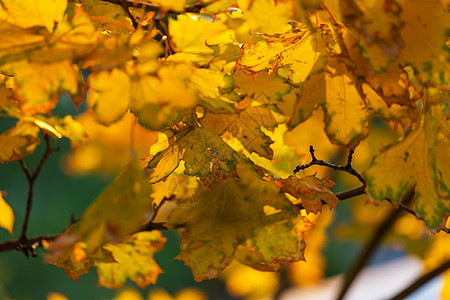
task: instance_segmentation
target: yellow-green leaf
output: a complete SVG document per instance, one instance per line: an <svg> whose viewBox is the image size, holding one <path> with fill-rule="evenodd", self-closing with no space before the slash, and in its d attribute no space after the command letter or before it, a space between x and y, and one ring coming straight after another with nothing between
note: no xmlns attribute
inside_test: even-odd
<svg viewBox="0 0 450 300"><path fill-rule="evenodd" d="M443 225L444 217L450 213L450 178L446 158L450 152L449 136L444 134L449 125L448 119L443 123L439 121L443 114L437 109L429 109L421 115L414 129L406 135L404 139L389 147L374 159L366 173L366 177L368 184L368 191L373 198L381 200L388 199L398 202L409 184L415 183L416 210L430 229L438 231Z"/></svg>
<svg viewBox="0 0 450 300"><path fill-rule="evenodd" d="M78 264L84 264L85 258L91 259L91 255L99 255L105 251L100 248L107 243L117 243L138 230L153 212L152 202L150 197L151 187L144 173L139 167L137 162L132 161L127 167L97 198L86 210L83 214L80 221L71 227L50 244L49 248L51 253L46 256L47 261L61 267L72 269L73 258ZM80 274L77 269L67 273L72 277L76 277ZM102 254L102 261L106 260L107 254ZM88 270L83 266L83 272ZM92 265L92 260L87 265Z"/></svg>
<svg viewBox="0 0 450 300"><path fill-rule="evenodd" d="M222 270L230 264L239 245L244 246L257 254L270 270L275 271L280 267L280 263L296 261L303 259L304 244L301 228L304 222L292 205L279 191L278 187L274 183L261 180L250 170L239 167L238 172L240 179L230 178L212 187L203 191L196 205L189 207L176 207L169 217L168 224L174 225L181 224L186 224L183 234L180 258L192 269L195 279L199 281L207 279L216 278Z"/></svg>
<svg viewBox="0 0 450 300"><path fill-rule="evenodd" d="M7 229L12 235L13 231L14 219L14 214L12 209L4 199L3 196L2 192L0 190L0 227Z"/></svg>
<svg viewBox="0 0 450 300"><path fill-rule="evenodd" d="M137 284L140 288L144 289L148 284L155 284L158 277L162 271L153 257L154 253L162 250L166 240L159 231L153 231L151 232L143 232L135 234L123 243L113 244L106 244L103 248L109 251L114 259L114 262L100 263L96 263L98 278L99 276L99 285L109 288L119 288L123 286L128 278Z"/></svg>
<svg viewBox="0 0 450 300"><path fill-rule="evenodd" d="M204 127L198 128L190 128L177 134L172 137L171 145L166 149L156 154L150 161L147 168L153 171L150 177L150 182L156 182L165 178L174 171L179 164L182 158L185 162L185 173L192 176L207 177L213 169L212 165L214 161L219 164L219 169L225 172L232 172L235 167L237 154L212 131Z"/></svg>

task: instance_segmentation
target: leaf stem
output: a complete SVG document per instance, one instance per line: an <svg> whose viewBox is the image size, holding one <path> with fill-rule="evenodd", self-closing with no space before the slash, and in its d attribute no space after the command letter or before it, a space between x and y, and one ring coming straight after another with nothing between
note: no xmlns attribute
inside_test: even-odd
<svg viewBox="0 0 450 300"><path fill-rule="evenodd" d="M346 274L344 283L341 288L341 289L337 298L339 300L343 299L354 280L370 258L382 240L385 235L390 229L400 214L402 210L396 209L391 212L384 220L377 229L376 231L366 245L360 255L351 268ZM409 186L402 198L402 204L408 205L412 200L414 196L414 186Z"/></svg>
<svg viewBox="0 0 450 300"><path fill-rule="evenodd" d="M400 292L391 299L393 300L397 300L404 299L411 294L417 290L425 284L432 279L445 271L450 268L450 259L449 259L436 268L420 277L409 286Z"/></svg>

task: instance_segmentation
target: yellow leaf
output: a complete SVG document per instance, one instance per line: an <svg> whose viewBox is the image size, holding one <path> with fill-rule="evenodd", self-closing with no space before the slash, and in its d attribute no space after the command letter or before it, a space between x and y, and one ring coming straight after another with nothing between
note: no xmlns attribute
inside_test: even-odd
<svg viewBox="0 0 450 300"><path fill-rule="evenodd" d="M183 11L186 4L186 0L150 0L150 2L156 5L160 6L164 9L176 11L180 12Z"/></svg>
<svg viewBox="0 0 450 300"><path fill-rule="evenodd" d="M130 107L130 87L131 85L129 77L125 72L116 68L111 71L103 71L89 75L89 84L90 88L87 95L87 102L96 114L99 123L106 125L110 125L120 119Z"/></svg>
<svg viewBox="0 0 450 300"><path fill-rule="evenodd" d="M31 114L40 113L49 114L56 104L59 96L63 91L76 95L79 93L79 86L83 81L79 67L66 60L52 63L34 63L26 60L6 64L0 67L2 71L13 75L17 86L20 107L23 112L27 114Z"/></svg>
<svg viewBox="0 0 450 300"><path fill-rule="evenodd" d="M3 197L3 195L1 191L0 192L0 227L2 227L6 229L13 235L14 216L12 208L7 204Z"/></svg>
<svg viewBox="0 0 450 300"><path fill-rule="evenodd" d="M63 19L67 4L67 0L10 0L2 2L0 10L0 19L23 28L28 28L38 26L46 27L49 32L53 32L55 23L61 22Z"/></svg>
<svg viewBox="0 0 450 300"><path fill-rule="evenodd" d="M232 43L234 38L234 32L230 30L224 25L224 21L219 18L214 21L206 20L200 17L196 18L192 15L179 15L176 20L171 18L169 21L170 36L177 49L184 52L201 54L206 53L212 53L215 51L208 45L216 45L222 43ZM184 34L188 32L191 34Z"/></svg>
<svg viewBox="0 0 450 300"><path fill-rule="evenodd" d="M22 121L18 121L15 126L4 132L0 136L0 162L5 162L17 160L22 158L33 152L37 145L39 141L38 132L39 134L39 129L34 123L30 122Z"/></svg>
<svg viewBox="0 0 450 300"><path fill-rule="evenodd" d="M264 0L260 0L256 1L251 1L252 3L249 10L245 14L246 23L244 26L246 32L255 33L263 33L268 34L283 33L290 29L288 22L292 20L290 18L292 15L292 8L289 2L288 3L280 1Z"/></svg>
<svg viewBox="0 0 450 300"><path fill-rule="evenodd" d="M119 288L123 286L128 278L137 284L140 288L144 289L148 284L155 284L158 277L162 271L153 258L154 253L162 250L166 240L159 231L153 231L151 232L143 232L135 234L123 243L109 244L105 245L104 249L110 251L114 259L114 262L108 263L100 263L96 264L99 281L99 285L109 288Z"/></svg>
<svg viewBox="0 0 450 300"><path fill-rule="evenodd" d="M306 27L298 25L293 25L292 29L283 34L263 35L264 40L255 43L245 44L241 47L242 55L236 64L236 69L241 70L248 75L255 75L259 72L268 68L270 72L274 72L285 67L289 67L288 77L293 84L298 84L304 81L312 71L314 66L319 60L320 55L327 43L333 38L329 35L322 35L319 33L311 34Z"/></svg>
<svg viewBox="0 0 450 300"><path fill-rule="evenodd" d="M62 294L53 292L52 292L48 294L46 300L70 300Z"/></svg>
<svg viewBox="0 0 450 300"><path fill-rule="evenodd" d="M448 34L450 29L450 25L447 5L445 1L409 1L401 0L399 3L401 7L401 13L400 15L402 23L400 34L404 46L400 52L400 61L404 64L412 64L415 69L419 71L418 77L423 83L432 82L446 85L449 81L449 71L448 62L450 57L449 53Z"/></svg>
<svg viewBox="0 0 450 300"><path fill-rule="evenodd" d="M448 136L443 136L440 132L444 126L448 126L448 120L443 124L439 123L438 118L434 117L443 114L437 109L427 109L421 116L416 125L404 138L396 144L392 145L374 159L366 173L366 177L368 184L368 191L373 198L381 200L388 199L398 202L409 184L415 183L416 210L431 230L438 231L443 226L444 216L450 213L450 202L448 201L450 193L450 178L445 157L450 153L450 144Z"/></svg>
<svg viewBox="0 0 450 300"><path fill-rule="evenodd" d="M128 111L121 120L107 127L100 124L95 120L95 116L90 113L85 113L77 116L76 122L81 125L87 135L87 139L83 139L83 145L76 148L74 152L70 153L67 158L67 166L70 173L84 174L88 172L95 172L99 174L115 174L124 168L130 160L132 155L131 148L139 161L141 168L145 167L147 163L144 159L148 154L149 147L156 142L157 137L156 133L148 130L137 124L134 116ZM78 146L77 141L72 140L74 146ZM69 124L69 129L72 130L72 126L77 127Z"/></svg>
<svg viewBox="0 0 450 300"><path fill-rule="evenodd" d="M139 292L133 289L127 289L129 288L122 290L121 291L113 300L144 300L144 299Z"/></svg>
<svg viewBox="0 0 450 300"><path fill-rule="evenodd" d="M326 70L312 74L303 84L301 93L297 100L295 107L294 115L289 123L291 128L302 122L311 115L313 111L318 105L322 105L324 110L325 130L332 143L344 146L355 146L367 133L367 123L368 113L366 105L361 96L357 88L353 79L353 75L349 72L345 63L337 59L329 59Z"/></svg>
<svg viewBox="0 0 450 300"><path fill-rule="evenodd" d="M233 296L248 299L269 299L276 291L279 284L277 274L271 272L267 272L256 270L255 269L244 265L234 261L223 273L226 283L226 288Z"/></svg>
<svg viewBox="0 0 450 300"><path fill-rule="evenodd" d="M262 157L271 158L273 154L272 149L268 147L273 141L261 131L261 127L273 129L279 122L275 117L271 106L267 105L253 105L249 104L243 110L236 113L226 113L220 114L208 113L201 120L202 124L215 132L219 135L225 135L230 134L234 137L236 137L249 152L255 152Z"/></svg>

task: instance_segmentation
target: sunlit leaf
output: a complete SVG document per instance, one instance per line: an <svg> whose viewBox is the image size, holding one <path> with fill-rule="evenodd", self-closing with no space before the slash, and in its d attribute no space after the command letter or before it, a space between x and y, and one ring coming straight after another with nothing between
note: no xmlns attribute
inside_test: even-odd
<svg viewBox="0 0 450 300"><path fill-rule="evenodd" d="M53 31L55 23L62 21L67 4L67 0L9 0L2 2L0 10L0 20L4 20L9 23L16 25L20 27L27 28L38 26L44 26L49 32Z"/></svg>
<svg viewBox="0 0 450 300"><path fill-rule="evenodd" d="M125 72L119 69L114 69L111 71L104 71L97 73L91 74L89 78L89 84L90 88L87 96L87 100L89 104L93 109L100 124L109 125L119 120L130 107L130 87L131 85L129 77Z"/></svg>
<svg viewBox="0 0 450 300"><path fill-rule="evenodd" d="M23 121L19 121L15 126L2 133L0 136L0 145L2 145L0 148L0 162L5 162L17 160L22 158L33 152L37 145L39 141L38 132L39 134L39 129L34 123L30 122Z"/></svg>
<svg viewBox="0 0 450 300"><path fill-rule="evenodd" d="M427 112L423 113L415 127L405 138L396 144L392 145L374 159L366 174L368 185L368 190L371 196L379 200L388 199L398 202L409 184L416 182L415 194L417 211L423 218L430 229L438 231L443 224L444 216L450 212L450 204L448 200L450 188L450 177L445 167L446 163L444 157L449 155L450 147L449 138L442 135L443 127L448 126L448 120L441 124L436 117L443 113L438 110L434 110L434 116L429 109Z"/></svg>
<svg viewBox="0 0 450 300"><path fill-rule="evenodd" d="M14 214L12 209L4 199L3 196L2 192L0 190L0 227L7 229L12 235L13 231L14 219Z"/></svg>
<svg viewBox="0 0 450 300"><path fill-rule="evenodd" d="M261 131L261 127L272 129L279 123L275 117L271 106L261 105L253 105L249 104L241 111L235 113L211 114L213 113L208 114L201 120L202 124L208 127L219 135L230 134L234 137L238 138L246 149L250 152L257 152L261 157L272 158L272 150L268 147L273 141Z"/></svg>
<svg viewBox="0 0 450 300"><path fill-rule="evenodd" d="M199 128L191 128L183 131L172 137L171 146L155 155L150 161L147 168L153 171L150 177L150 182L156 182L166 177L174 171L179 164L182 158L185 162L185 174L202 177L206 177L211 174L213 162L218 164L217 168L227 173L232 172L235 167L237 154L218 137L214 132L206 128L203 127Z"/></svg>
<svg viewBox="0 0 450 300"><path fill-rule="evenodd" d="M222 43L229 43L233 42L234 31L228 30L223 21L219 19L213 22L212 20L207 20L201 17L194 18L194 16L186 15L179 15L175 21L175 19L169 19L170 36L177 49L189 53L196 53L200 54L205 53L212 53L214 50L208 46L211 45L216 45ZM185 34L185 32L191 32L191 34Z"/></svg>
<svg viewBox="0 0 450 300"><path fill-rule="evenodd" d="M144 288L150 284L155 284L157 278L162 271L153 258L154 253L162 250L166 239L162 237L160 232L155 231L151 232L143 232L135 234L123 243L105 245L104 249L110 251L114 261L109 263L97 263L96 265L99 278L99 285L109 288L119 288L123 286L128 278L136 283L139 287Z"/></svg>

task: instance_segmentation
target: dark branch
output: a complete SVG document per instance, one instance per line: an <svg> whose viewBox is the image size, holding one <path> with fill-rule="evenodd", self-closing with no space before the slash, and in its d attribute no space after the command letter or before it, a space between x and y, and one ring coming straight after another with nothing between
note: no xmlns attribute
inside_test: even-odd
<svg viewBox="0 0 450 300"><path fill-rule="evenodd" d="M380 225L374 234L365 246L359 257L354 264L350 270L346 274L344 283L341 288L339 295L337 299L339 300L343 299L354 280L370 258L382 240L386 233L388 233L390 229L399 216L402 210L396 209L390 213ZM414 185L413 187L409 187L403 196L401 202L407 206L412 200L414 196Z"/></svg>
<svg viewBox="0 0 450 300"><path fill-rule="evenodd" d="M449 259L439 266L433 270L427 273L420 277L415 281L408 287L402 291L392 298L392 300L397 300L404 299L411 294L421 287L425 284L432 279L445 271L450 268L450 259Z"/></svg>
<svg viewBox="0 0 450 300"><path fill-rule="evenodd" d="M44 139L46 148L44 153L41 158L35 170L32 174L22 159L19 160L19 164L24 172L27 179L29 185L27 198L25 215L20 236L18 240L20 243L16 249L21 250L28 258L30 253L35 257L35 252L34 243L31 243L27 238L27 231L32 207L34 192L34 185L37 178L40 173L42 168L50 153L56 151L58 148L51 148L50 143L50 138L47 134L43 134Z"/></svg>
<svg viewBox="0 0 450 300"><path fill-rule="evenodd" d="M346 172L358 178L358 179L365 187L366 183L366 182L362 176L351 166L352 157L354 152L353 148L349 151L348 160L346 165L338 165L326 162L322 160L318 160L315 156L314 154L315 150L311 144L309 151L313 160L310 163L302 165L298 165L293 171L294 174L298 173L301 170L303 170L312 166L315 165L325 166L333 169Z"/></svg>
<svg viewBox="0 0 450 300"><path fill-rule="evenodd" d="M139 24L138 23L136 19L131 13L129 9L129 5L128 5L127 1L123 0L119 0L118 3L123 9L129 18L131 19L134 29L137 29Z"/></svg>

